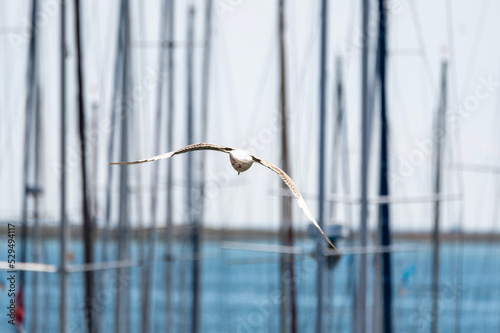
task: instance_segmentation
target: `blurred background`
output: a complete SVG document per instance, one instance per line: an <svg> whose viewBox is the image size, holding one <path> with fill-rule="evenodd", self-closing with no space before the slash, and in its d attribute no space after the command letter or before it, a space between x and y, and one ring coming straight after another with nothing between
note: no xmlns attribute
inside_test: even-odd
<svg viewBox="0 0 500 333"><path fill-rule="evenodd" d="M142 0L76 1L53 0L0 1L0 290L1 332L500 332L500 229L497 204L500 193L500 120L499 103L500 45L497 40L499 3L495 1L336 0ZM187 153L153 163L110 167L109 162L137 160L203 141L243 149L282 168L292 177L316 219L340 252L331 249L312 225L278 175L257 164L238 177L225 154L211 151ZM8 317L11 299L15 300L14 318Z"/></svg>

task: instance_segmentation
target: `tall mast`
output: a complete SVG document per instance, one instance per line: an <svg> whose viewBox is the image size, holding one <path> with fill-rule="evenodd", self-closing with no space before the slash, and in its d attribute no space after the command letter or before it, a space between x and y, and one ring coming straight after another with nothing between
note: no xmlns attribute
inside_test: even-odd
<svg viewBox="0 0 500 333"><path fill-rule="evenodd" d="M123 46L124 42L122 36L124 33L124 6L122 1L120 8L118 34L118 42L116 56L115 70L112 111L111 112L111 130L108 148L108 161L113 160L114 143L116 132L116 121L117 116L120 82L122 76ZM113 167L108 165L108 173L106 187L106 200L105 223L102 239L102 261L105 263L109 261L109 244L111 217L111 188L113 177ZM105 290L108 276L107 270L103 270L100 277L100 288L101 292ZM101 314L98 318L98 323L97 332L104 332L104 315Z"/></svg>
<svg viewBox="0 0 500 333"><path fill-rule="evenodd" d="M187 160L187 193L188 223L192 224L192 232L191 237L193 248L192 273L192 332L196 333L199 332L200 300L200 261L198 257L200 253L199 224L199 215L194 206L193 185L193 161L192 154L189 154ZM193 7L190 7L188 21L188 44L187 67L187 140L187 144L194 144L194 127L193 88L193 55L194 33L194 20L195 12Z"/></svg>
<svg viewBox="0 0 500 333"><path fill-rule="evenodd" d="M341 57L337 57L335 62L336 66L336 82L334 86L334 94L336 103L334 107L333 117L333 132L334 138L333 142L332 167L331 189L330 190L331 193L337 193L338 173L341 165L340 161L343 132L343 112L342 69ZM328 313L328 317L325 324L327 333L333 329L334 317L334 306L333 308L334 300L334 284L333 271L328 276L326 294L330 296L326 303L331 309ZM326 261L328 270L332 270L341 258L338 256L327 256ZM335 209L336 203L332 201L330 204L330 212L329 216L334 222L336 213Z"/></svg>
<svg viewBox="0 0 500 333"><path fill-rule="evenodd" d="M81 40L80 0L75 0L76 47L77 51L77 76L78 84L77 88L78 92L79 128L80 149L82 180L82 198L83 220L84 254L84 261L87 265L93 262L93 255L92 232L93 223L89 205L88 194L87 171L87 156L85 132L85 114L83 76L83 70ZM91 301L94 294L94 285L93 278L94 274L92 270L85 271L85 316L87 324L87 328L88 332L93 332L92 317L92 306Z"/></svg>
<svg viewBox="0 0 500 333"><path fill-rule="evenodd" d="M368 234L367 229L368 207L368 168L369 162L370 134L370 125L371 111L369 107L368 65L368 51L369 44L368 40L369 0L363 0L362 7L362 43L361 47L362 51L362 75L361 79L362 91L362 126L361 131L362 135L361 139L362 145L361 172L361 204L360 227L360 244L363 249L367 246ZM357 333L362 333L366 332L366 299L367 273L367 257L366 253L361 253L359 259L359 277L357 293L355 324Z"/></svg>
<svg viewBox="0 0 500 333"><path fill-rule="evenodd" d="M446 129L444 119L445 119L447 96L447 83L446 79L447 67L447 63L445 60L442 64L441 83L441 93L437 119L435 143L436 147L435 163L434 192L438 199L441 192L442 154L442 145L445 135L445 131ZM439 330L438 320L439 308L439 278L440 256L440 237L439 233L440 223L440 200L436 200L434 203L434 219L433 242L432 282L433 303L432 306L432 320L431 333L437 333Z"/></svg>
<svg viewBox="0 0 500 333"><path fill-rule="evenodd" d="M37 38L38 34L37 27L35 23L36 17L38 10L38 0L33 0L31 17L32 23L32 29L30 41L29 54L28 89L28 104L26 110L26 124L24 150L24 168L23 191L22 233L21 236L21 262L26 262L27 256L28 224L28 202L29 196L33 193L29 183L31 163L30 165L32 152L31 147L33 127L33 120L35 116L35 110L37 106L38 80L38 47ZM19 291L17 297L17 305L20 309L24 307L24 282L25 272L20 270L19 277Z"/></svg>
<svg viewBox="0 0 500 333"><path fill-rule="evenodd" d="M120 154L123 161L128 160L128 118L131 111L127 99L129 88L129 58L130 54L129 35L129 0L122 0L123 20L123 30L121 35L123 48L122 77L122 92L120 110L121 108L121 150ZM120 169L120 185L119 208L118 241L118 260L121 261L128 257L127 231L128 227L128 170L123 165ZM128 308L129 301L127 291L117 293L115 312L115 332L120 333L126 331L126 326L124 322L130 314L125 312ZM120 268L118 271L118 282L123 284L122 279L129 273L127 268Z"/></svg>
<svg viewBox="0 0 500 333"><path fill-rule="evenodd" d="M169 158L167 164L167 186L166 209L166 252L167 256L166 267L166 286L165 327L167 333L172 331L172 271L173 264L171 260L173 245L173 202L172 197L173 171L172 164ZM168 101L167 110L168 114L167 125L167 151L173 151L174 107L174 60L173 56L174 44L174 0L168 0L169 7L168 10L168 55Z"/></svg>
<svg viewBox="0 0 500 333"><path fill-rule="evenodd" d="M388 127L386 107L386 32L387 22L386 11L384 7L385 0L379 0L379 43L378 47L379 53L378 76L380 83L380 113L381 135L380 150L381 154L380 159L380 175L379 173L380 184L379 193L381 197L389 195L388 172L389 168L388 151ZM388 333L392 333L392 327L391 310L392 306L391 273L391 256L389 250L380 255L382 260L382 283L383 317L383 332ZM381 204L379 207L380 242L382 246L389 246L391 242L389 214L389 204Z"/></svg>
<svg viewBox="0 0 500 333"><path fill-rule="evenodd" d="M291 175L288 142L287 107L286 74L286 62L284 28L285 30L284 15L284 0L279 0L279 38L280 60L280 95L281 117L281 157L283 170L288 174ZM281 332L287 332L287 316L286 314L288 299L290 303L291 324L290 331L294 333L297 332L296 307L294 268L294 258L293 254L280 254L280 280L282 295L287 295L287 289L290 292L289 297L284 297L280 305L280 323ZM282 246L293 246L294 240L292 214L292 198L288 196L281 196L282 222L280 236ZM289 286L286 281L283 277L289 274ZM282 189L287 191L287 186L282 182Z"/></svg>
<svg viewBox="0 0 500 333"><path fill-rule="evenodd" d="M319 141L319 166L318 179L319 183L318 222L319 226L324 230L324 219L325 187L325 137L326 103L326 66L327 44L327 15L328 13L327 0L322 0L321 11L321 39L320 62L320 94ZM317 301L316 322L315 333L321 333L323 330L323 295L324 273L325 264L324 255L325 242L318 236L317 258Z"/></svg>
<svg viewBox="0 0 500 333"><path fill-rule="evenodd" d="M34 182L30 187L29 191L33 198L34 207L33 214L32 251L32 261L37 264L40 260L41 246L40 242L39 195L43 192L40 182L40 165L41 139L41 119L40 100L39 85L37 85L37 95L35 113L34 146ZM32 304L33 319L31 328L36 332L38 331L39 295L39 272L32 272L33 276L32 285L33 285Z"/></svg>
<svg viewBox="0 0 500 333"><path fill-rule="evenodd" d="M154 286L156 267L155 263L156 259L157 227L157 209L158 187L158 178L159 164L154 164L153 168L152 185L151 212L151 216L152 224L150 234L150 251L146 263L146 267L142 270L143 288L143 303L142 312L143 324L141 329L145 332L149 332L151 314L154 310L153 307L150 311L151 286ZM154 154L160 154L160 144L163 109L164 76L166 64L166 48L167 30L168 0L163 0L162 5L162 9L160 19L160 31L161 45L159 53L159 67L160 79L157 97L157 110L155 120L155 141Z"/></svg>
<svg viewBox="0 0 500 333"><path fill-rule="evenodd" d="M341 152L342 131L343 121L343 102L342 79L342 62L340 57L336 57L336 83L334 87L334 92L336 103L333 120L334 135L333 148L333 154L332 158L333 168L336 171L332 178L332 193L336 193L337 187L337 169L340 165L339 161L339 157ZM335 206L335 202L332 202L331 207L331 216L333 217L335 213L334 210Z"/></svg>
<svg viewBox="0 0 500 333"><path fill-rule="evenodd" d="M204 49L202 71L201 103L201 142L207 142L208 118L209 88L210 70L211 43L212 21L212 6L213 0L206 0L205 17L205 26L204 30L205 34L204 39ZM200 223L203 225L205 201L205 158L200 158L200 190L199 211ZM204 151L202 155L205 155Z"/></svg>
<svg viewBox="0 0 500 333"><path fill-rule="evenodd" d="M61 222L60 237L61 246L60 253L60 308L59 306L60 316L59 320L60 322L59 331L62 333L66 332L67 322L67 297L68 283L67 260L67 241L69 238L69 233L66 216L66 108L66 56L66 36L65 31L66 13L65 5L66 1L61 1L60 8L61 13L60 22L60 59L61 63L60 76L60 133L61 137L60 142L60 156L61 160L60 179L60 218Z"/></svg>
<svg viewBox="0 0 500 333"><path fill-rule="evenodd" d="M25 144L24 151L24 164L22 226L20 262L26 262L27 258L28 214L28 201L31 194L35 197L38 195L37 184L30 184L31 159L33 154L32 147L33 141L32 137L33 131L33 123L36 116L37 119L38 97L38 85L39 81L38 58L38 43L37 39L38 33L36 21L36 16L38 12L38 0L32 0L32 27L29 50L28 95L28 100L26 112ZM27 311L24 307L24 292L25 272L20 270L19 277L19 289L16 299L18 309L22 311ZM25 317L17 319L18 328L22 326ZM33 324L36 325L37 312L33 311ZM39 163L36 159L36 151L35 154L35 163Z"/></svg>

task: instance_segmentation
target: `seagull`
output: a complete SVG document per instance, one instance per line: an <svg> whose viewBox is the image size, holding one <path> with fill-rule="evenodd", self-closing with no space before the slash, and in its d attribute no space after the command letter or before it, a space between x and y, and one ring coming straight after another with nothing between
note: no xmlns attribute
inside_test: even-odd
<svg viewBox="0 0 500 333"><path fill-rule="evenodd" d="M204 143L197 143L163 154L140 160L129 162L122 162L108 163L111 165L126 165L137 164L155 161L172 157L172 156L198 150L212 150L227 153L229 154L231 165L238 172L238 176L242 172L246 171L251 167L254 162L258 163L277 173L292 192L296 198L299 205L310 220L323 236L333 249L338 250L328 237L325 234L315 219L293 181L285 172L278 167L244 150L214 144Z"/></svg>

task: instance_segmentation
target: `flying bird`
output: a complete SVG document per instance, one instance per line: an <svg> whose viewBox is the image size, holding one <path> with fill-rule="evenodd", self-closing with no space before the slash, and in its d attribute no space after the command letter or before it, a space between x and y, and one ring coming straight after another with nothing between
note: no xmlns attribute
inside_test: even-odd
<svg viewBox="0 0 500 333"><path fill-rule="evenodd" d="M255 156L244 150L207 143L200 143L196 144L192 144L174 151L144 159L130 162L124 162L108 163L112 165L124 165L137 164L155 161L172 157L172 156L198 150L211 150L223 152L229 154L231 165L238 172L238 176L242 172L247 171L255 161L256 162L268 168L278 174L284 182L294 194L297 200L299 205L310 220L320 232L330 245L334 249L338 251L335 246L325 234L315 219L293 181L285 172L278 167L270 163Z"/></svg>

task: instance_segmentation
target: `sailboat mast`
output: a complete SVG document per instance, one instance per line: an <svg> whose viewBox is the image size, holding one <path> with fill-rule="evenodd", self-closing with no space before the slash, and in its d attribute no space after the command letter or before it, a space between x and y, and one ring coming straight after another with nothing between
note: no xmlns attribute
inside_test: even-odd
<svg viewBox="0 0 500 333"><path fill-rule="evenodd" d="M32 0L32 29L30 40L29 53L28 92L28 100L26 112L25 144L24 151L23 195L22 218L21 251L20 258L20 262L27 262L28 224L28 204L29 196L37 190L30 186L29 182L30 176L32 151L31 147L32 141L33 123L36 116L36 110L38 106L38 77L39 73L38 68L38 34L36 20L36 16L38 12L38 0ZM25 272L21 270L19 274L19 290L16 299L18 308L24 311L24 292ZM22 327L24 318L19 318L17 323L18 327ZM33 317L36 318L36 313L33 311ZM37 321L34 318L34 323Z"/></svg>
<svg viewBox="0 0 500 333"><path fill-rule="evenodd" d="M166 286L165 327L167 333L172 332L172 270L173 266L171 261L173 246L173 203L172 196L173 174L173 168L170 160L166 163L167 167L167 185L166 208L166 252L167 256L166 267ZM173 148L174 113L174 53L173 54L174 46L174 0L168 0L169 7L168 10L168 61L168 101L167 110L168 114L167 125L167 150L172 152Z"/></svg>
<svg viewBox="0 0 500 333"><path fill-rule="evenodd" d="M341 151L341 147L343 132L343 103L342 80L342 66L341 57L336 57L336 80L333 91L336 103L334 107L332 128L334 129L333 147L332 152L332 171L331 186L330 193L337 193L338 178L338 171L341 165L340 161ZM333 271L328 275L326 292L329 297L327 301L327 305L330 309L326 323L326 331L332 331L334 320L334 278ZM340 257L329 256L326 261L328 270L332 270L339 261ZM330 213L329 215L332 220L335 220L336 208L336 203L332 201L330 204Z"/></svg>
<svg viewBox="0 0 500 333"><path fill-rule="evenodd" d="M336 82L334 88L334 92L336 103L334 109L333 126L334 130L333 153L332 160L333 170L335 170L335 174L333 175L331 185L332 183L331 192L336 194L338 182L337 179L337 171L340 166L339 160L341 155L341 150L343 118L343 104L342 81L342 61L340 57L336 57ZM330 206L330 216L334 217L335 213L335 202L332 202Z"/></svg>
<svg viewBox="0 0 500 333"><path fill-rule="evenodd" d="M79 120L79 130L82 185L83 232L84 240L84 261L87 265L93 262L92 229L93 225L91 213L89 208L87 174L87 156L85 132L85 114L83 76L83 70L81 42L81 33L80 0L75 0L75 14L77 61L78 98ZM94 285L93 278L94 274L92 270L85 271L85 301L85 315L88 333L93 331L92 311L92 306L91 301L94 294Z"/></svg>
<svg viewBox="0 0 500 333"><path fill-rule="evenodd" d="M210 71L211 42L212 22L212 8L213 0L206 0L205 17L205 25L204 30L205 34L204 39L204 49L202 71L201 104L201 142L207 142L208 118L209 87ZM206 178L205 169L205 158L200 158L200 190L199 211L200 223L203 224L205 203L205 176Z"/></svg>
<svg viewBox="0 0 500 333"><path fill-rule="evenodd" d="M122 66L123 46L124 41L122 39L124 20L124 7L122 1L119 14L118 41L117 45L115 69L114 83L111 116L111 129L108 146L108 160L113 160L114 142L115 142L117 113L119 97L119 91L121 76L123 74L121 70ZM102 262L108 262L109 258L110 246L109 242L111 223L111 188L113 177L113 168L108 165L108 171L106 187L106 201L105 222L102 239ZM100 276L100 292L105 290L108 277L108 273L105 269ZM104 315L101 314L98 318L96 332L104 332Z"/></svg>
<svg viewBox="0 0 500 333"><path fill-rule="evenodd" d="M319 167L318 178L319 184L318 219L318 223L321 228L324 228L324 219L325 189L325 140L326 106L326 66L327 44L327 15L328 9L327 4L328 0L322 0L321 4L321 39L320 62L320 90L319 145ZM317 301L316 322L315 333L321 333L323 330L323 295L324 273L325 263L323 249L324 251L324 242L322 238L318 237L318 244L317 253L318 257L317 264Z"/></svg>
<svg viewBox="0 0 500 333"><path fill-rule="evenodd" d="M194 206L193 187L193 161L192 154L188 154L187 181L187 205L189 221L192 225L192 232L191 237L193 248L192 273L192 332L196 333L199 332L200 302L200 260L198 260L200 253L199 224L199 215ZM194 127L193 88L193 61L194 27L194 20L195 12L193 7L189 8L188 25L188 44L187 67L187 140L188 144L194 143Z"/></svg>
<svg viewBox="0 0 500 333"><path fill-rule="evenodd" d="M447 71L447 63L445 60L442 64L441 90L440 103L438 112L435 141L436 147L435 165L434 190L435 195L439 198L441 191L442 155L442 145L445 135L445 129L446 129L444 121L446 109L447 95L446 97L447 87L446 75ZM431 333L437 333L439 330L438 318L439 308L439 279L440 257L440 200L436 200L434 203L434 228L432 237L433 241L432 283L433 302L432 305L432 320Z"/></svg>
<svg viewBox="0 0 500 333"><path fill-rule="evenodd" d="M379 173L380 184L379 193L381 197L389 195L388 173L389 169L388 150L388 126L386 104L386 38L387 22L386 11L384 7L385 0L379 0L379 43L378 47L379 51L379 57L378 76L380 84L380 122L381 126L380 159L380 175ZM392 324L391 311L392 307L391 264L391 255L389 250L381 254L382 264L382 283L383 317L383 332L388 333L392 333ZM379 210L380 242L382 246L390 246L391 242L389 213L389 204L380 204Z"/></svg>
<svg viewBox="0 0 500 333"><path fill-rule="evenodd" d="M287 104L286 75L286 56L284 31L285 27L284 8L284 0L279 0L279 42L280 64L280 92L281 122L281 157L283 170L290 175L291 173L288 143ZM282 291L282 295L289 295L288 299L290 303L291 326L290 331L294 333L297 332L297 314L295 290L295 285L294 258L293 254L280 254L280 286ZM280 236L282 246L293 246L294 241L291 199L291 197L287 196L281 196L282 222ZM280 305L280 324L281 332L287 332L287 297L284 297ZM283 277L287 274L289 274L288 285ZM282 188L286 191L286 185L282 182Z"/></svg>
<svg viewBox="0 0 500 333"><path fill-rule="evenodd" d="M360 232L360 245L363 249L367 246L368 236L367 224L368 214L368 164L369 166L370 126L369 91L368 80L368 49L369 45L368 41L369 31L368 33L369 15L369 0L363 0L362 5L362 29L363 35L361 48L362 50L362 75L361 79L362 91L362 126L361 131L362 135L361 139L362 145L361 172L361 199ZM359 268L355 323L357 333L365 333L367 328L366 322L367 304L366 300L367 294L367 257L366 253L361 253L359 259Z"/></svg>
<svg viewBox="0 0 500 333"><path fill-rule="evenodd" d="M129 0L122 0L123 22L121 34L123 50L122 75L122 92L120 109L121 125L121 150L120 154L123 161L128 160L128 119L130 112L127 98L129 91L129 55L130 57L129 32L130 23L129 16ZM120 167L120 174L119 216L118 233L118 260L121 261L128 257L127 231L128 227L128 171L126 167ZM115 332L119 333L124 332L126 326L124 322L129 317L129 313L124 313L128 308L129 299L128 298L128 289L117 293L115 311ZM120 284L128 273L128 268L118 268L118 280Z"/></svg>
<svg viewBox="0 0 500 333"><path fill-rule="evenodd" d="M154 164L153 168L152 185L151 212L151 216L152 224L150 233L149 254L146 260L146 268L142 271L143 295L143 300L142 315L143 321L142 330L149 333L151 314L155 310L150 306L151 300L151 294L152 290L151 286L154 285L156 268L157 226L158 175L159 169L159 164ZM159 53L159 66L160 80L158 88L155 123L155 141L154 154L159 154L163 108L164 76L166 64L166 47L168 15L168 7L167 0L163 0L160 21L160 31L161 45Z"/></svg>
<svg viewBox="0 0 500 333"><path fill-rule="evenodd" d="M60 22L60 85L60 156L61 160L60 179L60 217L61 221L60 238L60 243L61 247L60 252L60 304L59 308L60 314L59 323L59 331L62 333L66 332L67 322L67 298L68 282L67 259L67 241L69 237L69 231L66 216L66 108L66 44L66 35L65 31L66 19L66 10L65 1L61 1L60 8L61 13Z"/></svg>
<svg viewBox="0 0 500 333"><path fill-rule="evenodd" d="M40 260L39 255L41 252L40 236L39 203L39 195L43 192L40 183L40 167L41 131L41 119L40 100L39 85L37 85L37 96L35 112L34 159L34 181L30 188L30 193L33 197L33 218L32 241L32 261L37 264ZM38 332L39 286L39 272L32 272L32 283L33 287L32 302L32 311L33 313L32 328L34 332Z"/></svg>

